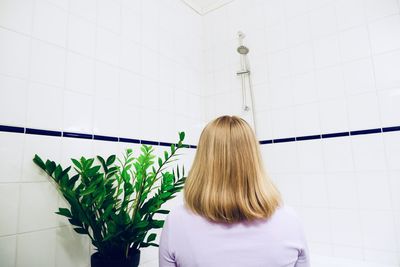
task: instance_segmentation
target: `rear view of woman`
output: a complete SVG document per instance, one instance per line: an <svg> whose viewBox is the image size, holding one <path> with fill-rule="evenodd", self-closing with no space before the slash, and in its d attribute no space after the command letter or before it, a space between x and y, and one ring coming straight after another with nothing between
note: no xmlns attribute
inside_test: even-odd
<svg viewBox="0 0 400 267"><path fill-rule="evenodd" d="M184 192L185 205L172 210L165 223L160 242L159 259L161 267L177 266L182 267L310 267L307 247L302 228L298 218L291 209L283 206L278 190L264 172L258 144L254 133L249 125L241 118L234 116L222 116L209 123L202 132L194 161L186 182Z"/></svg>

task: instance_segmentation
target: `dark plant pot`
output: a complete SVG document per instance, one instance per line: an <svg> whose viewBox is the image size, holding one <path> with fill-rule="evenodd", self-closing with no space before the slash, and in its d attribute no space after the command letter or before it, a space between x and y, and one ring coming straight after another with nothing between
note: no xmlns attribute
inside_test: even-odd
<svg viewBox="0 0 400 267"><path fill-rule="evenodd" d="M91 255L91 267L137 267L139 266L140 256L140 250L136 250L138 251L136 252L127 259L124 258L120 259L112 259L102 258L100 254L97 252Z"/></svg>

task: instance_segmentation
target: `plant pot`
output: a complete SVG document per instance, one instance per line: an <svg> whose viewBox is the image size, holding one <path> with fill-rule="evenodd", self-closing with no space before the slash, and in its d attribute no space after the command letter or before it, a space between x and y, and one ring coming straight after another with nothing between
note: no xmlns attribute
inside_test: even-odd
<svg viewBox="0 0 400 267"><path fill-rule="evenodd" d="M119 259L109 259L101 257L101 255L97 252L91 255L91 267L135 267L139 266L140 256L140 250L138 250L127 259L123 258Z"/></svg>

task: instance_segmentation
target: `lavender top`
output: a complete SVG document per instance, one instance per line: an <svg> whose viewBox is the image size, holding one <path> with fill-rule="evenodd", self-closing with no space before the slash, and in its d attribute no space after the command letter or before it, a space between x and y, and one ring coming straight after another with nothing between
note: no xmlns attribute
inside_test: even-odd
<svg viewBox="0 0 400 267"><path fill-rule="evenodd" d="M213 223L198 215L194 214L182 205L172 210L166 220L161 236L159 251L159 267L219 267L223 266L234 267L310 267L308 250L302 227L296 214L291 208L285 207L278 208L271 218L250 223L239 223L231 225Z"/></svg>

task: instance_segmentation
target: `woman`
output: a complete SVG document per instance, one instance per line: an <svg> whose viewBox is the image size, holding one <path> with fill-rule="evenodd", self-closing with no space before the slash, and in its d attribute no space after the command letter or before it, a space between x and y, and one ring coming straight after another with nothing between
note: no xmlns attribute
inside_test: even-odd
<svg viewBox="0 0 400 267"><path fill-rule="evenodd" d="M161 267L177 266L182 267L269 267L309 267L308 251L302 228L297 217L291 209L282 206L280 195L273 183L265 174L263 168L257 140L250 126L242 119L235 116L222 116L212 121L206 126L201 134L195 158L187 179L184 190L185 205L174 209L169 215L165 223L160 242L159 258Z"/></svg>

